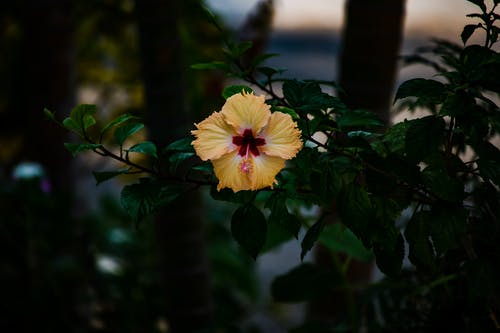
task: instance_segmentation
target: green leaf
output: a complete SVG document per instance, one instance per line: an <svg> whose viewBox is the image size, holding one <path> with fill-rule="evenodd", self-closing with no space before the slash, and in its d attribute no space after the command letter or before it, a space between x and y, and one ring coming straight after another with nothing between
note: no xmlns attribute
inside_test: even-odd
<svg viewBox="0 0 500 333"><path fill-rule="evenodd" d="M410 97L417 97L416 105L430 106L442 103L442 101L446 93L446 86L440 82L434 80L430 80L418 78L403 82L399 87L396 94L394 101L405 98Z"/></svg>
<svg viewBox="0 0 500 333"><path fill-rule="evenodd" d="M430 229L434 247L438 254L444 254L446 251L462 247L462 241L466 234L467 228L466 221L467 215L466 211L463 207L457 206L442 207L434 206L431 212L432 223L430 225Z"/></svg>
<svg viewBox="0 0 500 333"><path fill-rule="evenodd" d="M309 263L305 263L278 277L273 282L271 286L271 293L274 300L280 302L303 302L324 296L325 292L340 286L342 279L340 274L330 269L326 269Z"/></svg>
<svg viewBox="0 0 500 333"><path fill-rule="evenodd" d="M320 85L316 82L307 82L295 80L285 80L282 87L284 97L297 112L311 113L315 115L320 115L324 113L320 110L326 110L342 104L338 99L338 98L322 92Z"/></svg>
<svg viewBox="0 0 500 333"><path fill-rule="evenodd" d="M80 144L68 143L64 143L65 148L73 154L73 156L81 152L90 150L94 150L103 146L100 144Z"/></svg>
<svg viewBox="0 0 500 333"><path fill-rule="evenodd" d="M69 117L67 117L62 122L64 127L69 130L78 133L82 134L82 130L79 124L73 119Z"/></svg>
<svg viewBox="0 0 500 333"><path fill-rule="evenodd" d="M369 111L365 110L349 110L342 113L338 116L336 120L339 127L343 130L348 130L354 128L370 128L383 126L383 123L374 112Z"/></svg>
<svg viewBox="0 0 500 333"><path fill-rule="evenodd" d="M157 149L154 143L148 141L144 141L135 145L128 149L129 152L133 152L140 153L151 156L157 159L158 157L157 153Z"/></svg>
<svg viewBox="0 0 500 333"><path fill-rule="evenodd" d="M319 240L322 244L332 251L345 253L360 261L367 262L373 260L374 256L372 252L365 248L362 242L347 228L340 223L335 223L325 227L320 235Z"/></svg>
<svg viewBox="0 0 500 333"><path fill-rule="evenodd" d="M470 24L465 26L461 34L461 38L464 44L466 44L467 41L473 33L477 28L481 27L481 24Z"/></svg>
<svg viewBox="0 0 500 333"><path fill-rule="evenodd" d="M443 139L445 127L445 121L440 117L429 116L408 121L408 127L405 139L405 146L408 158L412 161L417 162L421 161L426 157L437 150Z"/></svg>
<svg viewBox="0 0 500 333"><path fill-rule="evenodd" d="M91 104L80 104L71 110L70 117L74 122L79 129L79 131L85 130L96 123L96 122L93 116L97 110L96 106Z"/></svg>
<svg viewBox="0 0 500 333"><path fill-rule="evenodd" d="M253 90L249 87L245 85L233 85L225 87L222 93L223 98L227 99L232 96L236 94L242 93L243 91L247 93L253 93Z"/></svg>
<svg viewBox="0 0 500 333"><path fill-rule="evenodd" d="M340 191L342 184L342 179L337 172L335 166L333 162L327 160L317 164L316 169L311 172L310 181L310 186L313 191L320 199L323 204L327 205L331 204Z"/></svg>
<svg viewBox="0 0 500 333"><path fill-rule="evenodd" d="M265 217L259 209L252 204L249 204L238 208L234 213L231 220L231 231L234 238L251 257L255 259L264 245L266 239L267 225Z"/></svg>
<svg viewBox="0 0 500 333"><path fill-rule="evenodd" d="M179 166L185 161L189 159L195 155L195 153L191 152L175 152L169 156L169 169L171 173L175 173Z"/></svg>
<svg viewBox="0 0 500 333"><path fill-rule="evenodd" d="M231 43L229 46L229 56L234 59L237 59L241 57L245 52L251 48L253 43L250 41L244 41L236 43Z"/></svg>
<svg viewBox="0 0 500 333"><path fill-rule="evenodd" d="M461 202L464 198L464 184L458 179L450 177L445 169L439 167L429 166L423 170L422 174L422 178L424 183L431 191L434 194L441 199L446 201L453 202Z"/></svg>
<svg viewBox="0 0 500 333"><path fill-rule="evenodd" d="M384 135L382 139L387 146L390 152L400 154L404 154L405 143L405 139L408 127L409 127L409 123L406 119L405 121L395 124L388 128L387 132Z"/></svg>
<svg viewBox="0 0 500 333"><path fill-rule="evenodd" d="M460 90L451 95L448 96L444 101L439 112L440 115L446 115L455 117L456 116L460 116L465 114L470 113L474 110L476 104L474 98L464 91Z"/></svg>
<svg viewBox="0 0 500 333"><path fill-rule="evenodd" d="M478 164L480 174L484 177L491 180L491 181L500 186L500 150L495 146L489 142L484 142L479 145L475 147L479 157Z"/></svg>
<svg viewBox="0 0 500 333"><path fill-rule="evenodd" d="M318 239L325 225L325 215L324 215L319 218L319 219L315 224L308 229L301 243L301 260L304 260L303 259L307 253L311 250L313 246Z"/></svg>
<svg viewBox="0 0 500 333"><path fill-rule="evenodd" d="M264 75L268 78L270 78L274 75L283 73L287 70L283 69L277 69L265 66L260 67L256 68L256 70Z"/></svg>
<svg viewBox="0 0 500 333"><path fill-rule="evenodd" d="M54 114L54 113L46 108L44 108L43 111L45 115L49 120L56 121Z"/></svg>
<svg viewBox="0 0 500 333"><path fill-rule="evenodd" d="M140 119L139 117L129 114L122 114L105 125L101 130L101 136L104 135L107 131L116 126L123 124L123 123L131 120L136 121Z"/></svg>
<svg viewBox="0 0 500 333"><path fill-rule="evenodd" d="M139 183L125 186L121 192L121 205L131 218L136 222L143 220L147 216L156 211L163 206L177 198L185 189L185 185L173 184L162 184L143 177Z"/></svg>
<svg viewBox="0 0 500 333"><path fill-rule="evenodd" d="M211 197L215 200L230 202L239 204L243 205L250 204L255 199L256 191L247 190L239 191L235 193L232 189L226 188L220 189L222 190L217 190L217 186L215 184L210 187L210 193Z"/></svg>
<svg viewBox="0 0 500 333"><path fill-rule="evenodd" d="M143 128L144 128L144 124L142 123L132 122L134 123L127 123L117 128L116 129L114 133L114 139L116 143L120 146L122 146L126 139Z"/></svg>
<svg viewBox="0 0 500 333"><path fill-rule="evenodd" d="M283 106L277 106L273 108L275 109L275 111L287 114L291 116L292 120L296 121L300 119L300 117L293 109Z"/></svg>
<svg viewBox="0 0 500 333"><path fill-rule="evenodd" d="M285 230L288 234L296 238L298 237L298 233L301 227L301 223L295 215L289 213L286 204L286 195L282 192L275 192L267 199L265 207L271 210L268 220L270 225L274 224L278 225L281 229Z"/></svg>
<svg viewBox="0 0 500 333"><path fill-rule="evenodd" d="M266 241L260 253L265 253L271 250L292 239L293 237L290 232L286 230L280 225L276 223L269 223L266 234Z"/></svg>
<svg viewBox="0 0 500 333"><path fill-rule="evenodd" d="M435 259L433 247L431 242L430 229L430 225L432 221L429 211L421 211L414 214L406 227L404 235L409 244L409 259L419 270L430 271L434 271Z"/></svg>
<svg viewBox="0 0 500 333"><path fill-rule="evenodd" d="M279 56L279 54L277 53L263 53L265 54L260 54L255 57L252 61L251 63L251 67L253 68L257 66L267 60L271 58ZM259 68L256 69L259 70Z"/></svg>
<svg viewBox="0 0 500 333"><path fill-rule="evenodd" d="M120 169L112 171L93 171L92 173L96 181L96 185L98 185L117 176L124 174L127 174L130 170L130 168L123 168L125 169Z"/></svg>
<svg viewBox="0 0 500 333"><path fill-rule="evenodd" d="M194 152L194 149L192 145L193 138L189 136L189 137L182 138L171 143L166 147L163 149L162 154L165 154L169 152L181 151L184 152Z"/></svg>
<svg viewBox="0 0 500 333"><path fill-rule="evenodd" d="M374 243L373 250L375 254L376 259L376 263L379 269L385 274L389 276L395 276L399 274L401 270L402 262L405 254L404 247L404 240L400 232L395 239L391 242L383 241L385 242L378 242Z"/></svg>
<svg viewBox="0 0 500 333"><path fill-rule="evenodd" d="M346 225L351 230L352 230L357 237L363 240L369 222L373 217L373 211L370 199L366 190L355 184L351 184L346 186L339 196L337 205L342 223Z"/></svg>
<svg viewBox="0 0 500 333"><path fill-rule="evenodd" d="M192 70L193 69L200 70L213 70L218 69L226 71L230 69L230 66L224 62L220 61L212 61L214 62L203 63L199 63L191 65Z"/></svg>

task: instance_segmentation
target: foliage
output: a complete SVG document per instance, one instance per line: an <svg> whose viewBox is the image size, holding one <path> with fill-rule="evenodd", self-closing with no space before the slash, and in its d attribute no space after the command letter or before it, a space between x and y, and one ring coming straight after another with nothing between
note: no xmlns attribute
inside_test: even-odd
<svg viewBox="0 0 500 333"><path fill-rule="evenodd" d="M264 66L264 60L275 55L265 54L244 66L240 60L252 44L227 40L224 59L191 66L200 70L220 70L249 84L227 87L222 94L226 98L241 91L261 90L265 93L273 110L288 113L297 122L306 145L278 176L278 183L274 188L234 193L230 190L215 191L216 179L210 164L196 158L188 137L163 148L147 141L129 147L126 140L143 127L139 119L125 115L112 121L101 130L93 133L95 107L88 105L77 106L61 124L83 140L79 143L66 144L66 148L73 154L88 150L123 163L125 168L93 174L98 183L122 174L141 174L140 182L123 187L121 198L123 208L136 222L184 192L208 185L212 198L237 204L231 220L232 236L253 259L267 248L274 229L287 236L273 240L273 246L298 235L301 228L307 229L301 240L302 259L318 240L332 250L363 261L373 258L387 279L368 288L364 293L366 305L357 314L338 324L353 330L365 326L374 331L405 332L425 332L434 330L443 322L453 322L453 331L474 332L478 326L484 331L493 330L500 320L499 257L500 221L500 150L492 143L500 132L500 109L494 99L500 97L500 54L491 48L497 42L499 28L493 24L500 17L494 11L499 1L494 1L490 12L482 0L468 0L478 6L482 13L468 15L483 21L475 25L467 25L461 35L464 45L478 28L486 32L484 45L459 46L445 41L436 41L431 53L440 57L439 61L418 56L410 59L432 65L438 72L437 79L416 78L403 83L396 93L395 102L410 109L425 108L429 115L386 127L371 111L348 108L337 96L325 92L324 82L279 79L280 71ZM277 279L273 285L273 295L278 301L293 302L314 298L326 290L353 288L345 280L346 267L323 271L304 263ZM310 226L291 207L320 206L323 214ZM132 152L147 155L150 164L137 164L130 156ZM102 139L112 133L118 151L105 146ZM340 219L330 226L326 220L337 213ZM405 257L409 259L411 266L402 268ZM55 121L54 115L46 110L47 115ZM280 82L282 94L275 88Z"/></svg>

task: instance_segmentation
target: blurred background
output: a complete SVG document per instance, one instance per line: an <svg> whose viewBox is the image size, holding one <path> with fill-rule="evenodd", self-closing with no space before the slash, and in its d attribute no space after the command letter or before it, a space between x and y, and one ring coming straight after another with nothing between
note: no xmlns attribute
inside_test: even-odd
<svg viewBox="0 0 500 333"><path fill-rule="evenodd" d="M122 211L119 201L120 187L135 180L124 177L96 186L91 170L110 170L117 165L94 154L83 154L74 159L62 144L77 139L43 117L43 107L52 110L60 120L78 103L97 104L100 125L125 112L143 117L147 128L136 136L137 140L148 138L161 147L188 134L193 124L223 105L221 90L228 81L218 72L200 72L190 69L190 64L220 59L223 36L253 41L252 54L279 53L279 57L269 59L267 65L286 70L282 77L303 79L336 80L346 91L345 98L351 106L371 109L388 122L392 121L391 102L395 87L406 78L432 76L432 71L420 65L402 67L398 55L410 54L419 46L427 45L431 37L445 39L460 44L460 33L474 7L464 0L309 0L242 1L238 0L11 0L0 3L0 295L0 332L179 332L215 328L217 332L283 332L303 322L314 310L307 304L274 304L268 293L272 279L300 263L299 241L272 241L256 262L242 252L231 238L228 225L234 206L216 203L203 191L190 194L137 226ZM371 265L364 266L360 279L371 280ZM224 33L215 28L205 6L214 14ZM302 212L306 219L316 213L312 210ZM318 261L312 253L305 260Z"/></svg>

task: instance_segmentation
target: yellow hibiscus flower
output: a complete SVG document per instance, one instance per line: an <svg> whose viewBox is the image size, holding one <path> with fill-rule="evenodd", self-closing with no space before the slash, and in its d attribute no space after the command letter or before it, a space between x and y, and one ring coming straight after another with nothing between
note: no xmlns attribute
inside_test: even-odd
<svg viewBox="0 0 500 333"><path fill-rule="evenodd" d="M301 133L296 124L289 115L279 112L271 113L270 106L265 103L265 97L243 92L229 97L220 112L215 112L203 121L195 125L197 129L191 132L196 138L192 143L197 154L204 161L211 160L216 175L219 180L217 189L230 188L235 192L242 190L256 190L270 186L276 183L275 177L285 165L285 161L294 157L302 147Z"/></svg>

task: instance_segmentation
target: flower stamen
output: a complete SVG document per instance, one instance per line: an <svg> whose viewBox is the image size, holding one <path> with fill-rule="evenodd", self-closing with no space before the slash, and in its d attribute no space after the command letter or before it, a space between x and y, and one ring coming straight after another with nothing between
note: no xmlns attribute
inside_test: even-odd
<svg viewBox="0 0 500 333"><path fill-rule="evenodd" d="M239 147L238 154L243 157L248 158L248 154L250 153L254 156L259 156L260 154L258 147L265 145L266 141L262 138L255 138L253 134L252 129L245 129L241 136L232 136L232 143Z"/></svg>

